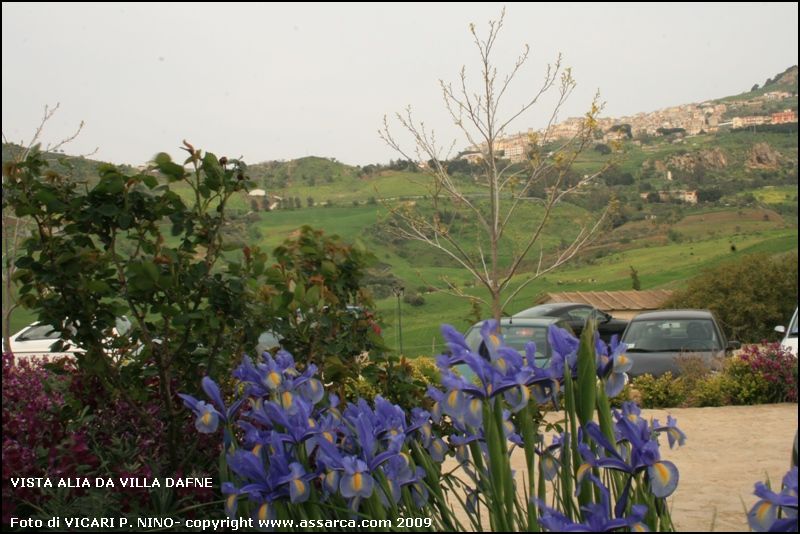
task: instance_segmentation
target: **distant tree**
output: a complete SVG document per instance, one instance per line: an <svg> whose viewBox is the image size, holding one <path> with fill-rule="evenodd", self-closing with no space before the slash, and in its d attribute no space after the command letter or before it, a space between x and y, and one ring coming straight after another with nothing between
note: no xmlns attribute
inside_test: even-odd
<svg viewBox="0 0 800 534"><path fill-rule="evenodd" d="M302 203L300 197L294 197L294 206L296 209L300 209L302 207Z"/></svg>
<svg viewBox="0 0 800 534"><path fill-rule="evenodd" d="M260 205L259 199L255 198L251 198L250 205L251 203L251 210L255 212L259 211Z"/></svg>
<svg viewBox="0 0 800 534"><path fill-rule="evenodd" d="M376 197L372 196L370 196L367 202L367 204L371 205L375 205L377 202Z"/></svg>
<svg viewBox="0 0 800 534"><path fill-rule="evenodd" d="M630 275L632 282L632 289L636 291L641 290L641 283L638 275L638 271L632 266L630 266Z"/></svg>
<svg viewBox="0 0 800 534"><path fill-rule="evenodd" d="M658 192L653 191L647 194L647 202L650 203L659 203L662 201Z"/></svg>
<svg viewBox="0 0 800 534"><path fill-rule="evenodd" d="M594 149L596 151L603 155L607 155L611 153L612 151L610 147L606 144L602 143L597 143L599 144L595 144Z"/></svg>
<svg viewBox="0 0 800 534"><path fill-rule="evenodd" d="M753 91L757 91L759 88L759 83L758 85L757 83L753 85L750 91L753 92Z"/></svg>
<svg viewBox="0 0 800 534"><path fill-rule="evenodd" d="M775 325L786 324L797 304L798 284L798 259L796 252L774 257L766 254L752 254L739 256L736 260L728 262L706 271L689 281L687 288L675 293L663 306L673 308L700 308L712 310L720 320L722 327L729 337L744 342L759 342L765 339L776 339Z"/></svg>
<svg viewBox="0 0 800 534"><path fill-rule="evenodd" d="M468 294L443 279L447 292L468 299L478 298L490 308L493 317L499 319L508 303L528 284L573 258L605 222L606 209L595 222L576 228L570 246L543 261L520 278L516 278L525 259L540 241L556 205L571 193L594 181L601 171L580 176L572 171L572 165L584 150L593 146L594 135L598 130L599 96L595 97L576 134L558 145L549 154L536 151L530 154L523 171L517 171L510 162L504 162L500 139L512 129L512 123L536 104L543 95L552 89L556 91L554 108L549 115L551 125L576 85L570 68L562 68L560 56L547 70L542 85L520 105L503 117L501 104L511 83L528 58L529 49L526 45L507 76L497 76L493 53L505 16L505 10L498 21L490 21L486 38L479 37L474 24L469 27L480 58L481 72L475 88L468 78L466 68L461 69L460 78L455 85L440 82L444 102L453 122L461 131L470 146L479 147L482 154L481 172L473 182L486 189L486 202L467 196L460 183L448 172L448 149L439 145L436 136L422 122L415 119L410 108L394 117L415 142L414 150L405 150L390 131L389 120L385 116L381 136L388 145L409 161L428 160L431 164L427 172L433 215L419 204L385 203L398 224L391 228L401 238L422 242L447 256L468 272L488 294L488 300ZM528 238L512 250L505 250L505 231L518 222L517 208L537 185L543 187L542 218L527 229ZM456 233L438 217L439 208L451 207L465 213ZM534 146L543 145L551 140L549 126L543 135L529 135L529 143ZM464 239L465 229L469 224L471 237Z"/></svg>
<svg viewBox="0 0 800 534"><path fill-rule="evenodd" d="M306 200L307 204L307 207L314 207L314 201L313 197L309 196Z"/></svg>
<svg viewBox="0 0 800 534"><path fill-rule="evenodd" d="M697 195L698 193L698 201L703 202L714 202L718 201L722 197L722 192L718 189L712 188L710 189L699 189Z"/></svg>

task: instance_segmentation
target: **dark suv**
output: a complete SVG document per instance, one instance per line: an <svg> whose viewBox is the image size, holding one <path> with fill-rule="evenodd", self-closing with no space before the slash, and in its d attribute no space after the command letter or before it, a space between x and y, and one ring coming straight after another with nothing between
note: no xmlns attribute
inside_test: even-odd
<svg viewBox="0 0 800 534"><path fill-rule="evenodd" d="M628 375L636 376L648 373L657 377L669 371L674 375L681 373L678 358L682 356L698 356L710 367L716 367L720 360L742 345L736 341L728 342L714 315L708 310L688 310L667 310L641 313L631 320L621 339L627 346L626 355L634 363Z"/></svg>

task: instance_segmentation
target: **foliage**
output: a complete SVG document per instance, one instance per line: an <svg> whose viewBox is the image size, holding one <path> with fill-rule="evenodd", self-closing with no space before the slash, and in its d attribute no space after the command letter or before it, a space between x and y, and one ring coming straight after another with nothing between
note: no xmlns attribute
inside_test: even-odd
<svg viewBox="0 0 800 534"><path fill-rule="evenodd" d="M632 383L632 387L639 392L642 406L646 408L665 407L673 407L680 406L686 397L686 392L681 381L673 376L671 372L667 372L657 378L649 374L645 374L635 378Z"/></svg>
<svg viewBox="0 0 800 534"><path fill-rule="evenodd" d="M752 404L778 402L797 402L798 396L798 359L776 342L771 344L746 346L739 355L731 360L726 367L725 374L728 378L728 394L733 404Z"/></svg>
<svg viewBox="0 0 800 534"><path fill-rule="evenodd" d="M3 522L7 525L10 515L48 518L55 514L90 517L151 515L155 513L170 513L187 504L200 505L213 499L213 490L206 488L161 489L158 495L149 488L124 488L117 484L112 488L79 488L13 487L9 479L19 477L44 477L55 478L85 477L93 480L97 477L117 479L124 477L149 478L168 464L166 425L158 420L157 388L153 388L150 398L141 402L138 408L150 415L156 423L147 433L141 431L136 410L124 400L112 397L96 378L81 375L69 361L47 363L23 358L15 363L11 353L3 356ZM170 475L209 476L199 466L208 465L207 459L218 451L218 445L207 439L195 440L182 452L187 461L185 466ZM184 422L182 432L191 432L188 423Z"/></svg>
<svg viewBox="0 0 800 534"><path fill-rule="evenodd" d="M795 309L798 290L798 261L796 253L773 257L763 254L749 254L733 262L726 263L704 272L690 281L686 289L675 293L663 306L677 308L702 308L712 310L719 319L728 337L745 342L757 342L763 339L775 339L774 326L785 323Z"/></svg>
<svg viewBox="0 0 800 534"><path fill-rule="evenodd" d="M316 364L324 381L338 384L338 392L343 395L348 380L356 380L361 370L358 359L363 353L374 355L385 350L379 323L371 310L372 300L362 286L367 267L375 260L359 242L353 245L345 244L336 236L326 236L323 231L304 226L296 234L274 250L275 263L265 270L265 284L259 289L267 305L266 315L281 343L288 350L306 355L305 364Z"/></svg>
<svg viewBox="0 0 800 534"><path fill-rule="evenodd" d="M681 374L677 378L668 372L657 379L647 374L634 379L633 386L639 393L643 407L658 408L681 406L696 407L734 405L748 405L781 402L797 402L797 378L798 368L797 359L777 343L746 346L741 353L724 361L720 372L712 372L701 359L686 357L680 362Z"/></svg>
<svg viewBox="0 0 800 534"><path fill-rule="evenodd" d="M198 431L211 434L221 427L225 451L220 463L226 514L257 519L293 519L299 525L358 517L369 519L426 517L425 529L463 531L466 527L453 512L453 502L461 505L472 529L497 531L631 528L655 530L673 530L665 500L676 489L678 473L673 463L659 459L658 435L666 432L671 446L686 439L670 416L665 425L644 420L635 404L627 403L612 413L608 399L621 392L629 362L621 357L623 345L608 347L594 336L594 325L588 325L580 342L563 330L550 328L553 356L547 369L532 366L536 350L530 343L524 356L506 346L494 332L495 325L489 320L482 334L490 352L488 361L470 352L462 336L447 325L442 329L451 353L437 358L444 390L430 388L431 411L414 408L407 411L379 396L370 404L363 400L343 406L335 395L326 394L313 365L300 372L291 355L283 351L254 362L247 357L234 373L239 394L228 404L216 383L205 377L202 386L211 403L183 394L184 404L195 414ZM544 444L539 406L563 398L566 418L551 445ZM525 449L527 486L517 488L509 460L510 447L515 445ZM470 382L453 372L457 365L468 365L478 378ZM460 469L444 467L445 456L454 455ZM448 445L441 432L449 432Z"/></svg>
<svg viewBox="0 0 800 534"><path fill-rule="evenodd" d="M96 377L107 391L133 405L148 395L151 379L156 376L160 407L156 417L135 407L137 421L145 431L162 422L168 426L167 441L173 472L180 464L180 442L173 388L193 390L200 372L227 372L236 356L252 345L265 326L263 314L257 314L257 279L264 271L265 254L240 244L223 242L227 222L226 205L233 195L249 187L244 163L204 153L185 143L190 171L163 153L156 156L152 168L160 173L166 184L149 171L129 175L109 164L99 166L99 180L92 186L76 182L51 169L36 146L23 161L4 165L4 199L18 217L30 217L35 228L17 262L20 302L36 311L39 320L62 333L62 337L85 350L77 359L77 368L87 376ZM118 316L129 315L135 327L125 336L112 336ZM179 183L193 191L187 202L171 188ZM241 250L236 258L226 257L225 251Z"/></svg>

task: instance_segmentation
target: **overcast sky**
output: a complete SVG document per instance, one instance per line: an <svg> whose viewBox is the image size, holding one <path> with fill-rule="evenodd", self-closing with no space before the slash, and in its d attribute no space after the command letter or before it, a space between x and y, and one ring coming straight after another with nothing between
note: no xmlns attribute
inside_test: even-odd
<svg viewBox="0 0 800 534"><path fill-rule="evenodd" d="M498 18L503 4L208 4L24 4L11 2L2 5L2 132L9 141L29 141L39 121L45 104L61 103L61 109L44 131L44 141L57 141L84 119L86 128L66 152L83 153L98 147L96 158L119 163L141 164L162 150L175 154L182 138L220 155L241 156L248 162L319 155L355 165L398 158L376 135L384 117L409 106L443 139L457 139L443 106L437 80L456 81L460 66L474 67L476 54L467 26L473 21L483 33L488 20ZM515 109L540 83L546 65L562 52L579 85L565 108L564 118L584 113L597 89L607 103L604 116L618 116L739 93L798 62L798 9L796 3L634 5L630 4L508 4L504 29L495 50L499 70L505 73L526 42L532 49L531 59L509 93L506 110ZM543 127L549 102L516 121L514 130ZM467 145L458 137L457 148Z"/></svg>

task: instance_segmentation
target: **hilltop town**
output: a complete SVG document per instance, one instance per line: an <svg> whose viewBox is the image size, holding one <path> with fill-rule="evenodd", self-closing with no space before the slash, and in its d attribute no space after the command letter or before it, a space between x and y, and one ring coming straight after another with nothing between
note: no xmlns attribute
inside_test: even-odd
<svg viewBox="0 0 800 534"><path fill-rule="evenodd" d="M723 129L738 129L756 126L797 123L797 66L793 66L764 84L763 88L756 86L749 92L733 97L675 106L651 112L641 112L631 116L597 118L597 142L607 143L629 139L639 146L644 138L674 134L679 138L704 134L714 134ZM495 149L501 151L504 158L516 162L524 160L531 144L545 144L551 141L578 136L585 126L585 117L571 117L548 128L536 130L532 129L503 137L496 142ZM464 150L460 157L474 162L482 157L481 146L472 146Z"/></svg>

